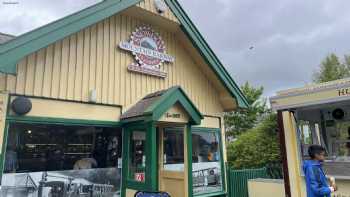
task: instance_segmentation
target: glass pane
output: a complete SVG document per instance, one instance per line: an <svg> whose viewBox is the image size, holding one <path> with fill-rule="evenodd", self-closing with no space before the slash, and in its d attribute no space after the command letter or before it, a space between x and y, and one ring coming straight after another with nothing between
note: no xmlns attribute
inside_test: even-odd
<svg viewBox="0 0 350 197"><path fill-rule="evenodd" d="M193 146L192 150L193 168L193 194L199 194L220 191L222 191L222 178L221 163L220 146L219 142L220 142L218 133L214 132L193 132L192 137Z"/></svg>
<svg viewBox="0 0 350 197"><path fill-rule="evenodd" d="M14 196L18 197L37 196L45 197L54 196L108 196L119 195L121 176L121 151L122 139L121 130L113 128L92 127L80 126L68 126L37 124L10 124L6 150L4 171L0 196Z"/></svg>
<svg viewBox="0 0 350 197"><path fill-rule="evenodd" d="M331 142L332 148L332 153L334 161L341 162L350 162L350 123L345 121L343 122L338 122L336 125L336 132L333 132L333 136L331 137L334 137L329 140Z"/></svg>
<svg viewBox="0 0 350 197"><path fill-rule="evenodd" d="M163 141L164 145L163 149L164 159L164 170L173 171L184 171L184 138L183 131L182 129L174 130L166 129L164 132L164 137Z"/></svg>
<svg viewBox="0 0 350 197"><path fill-rule="evenodd" d="M129 179L139 182L144 182L145 180L145 170L146 154L145 150L146 142L146 132L142 131L134 131L131 133L130 146L129 169Z"/></svg>

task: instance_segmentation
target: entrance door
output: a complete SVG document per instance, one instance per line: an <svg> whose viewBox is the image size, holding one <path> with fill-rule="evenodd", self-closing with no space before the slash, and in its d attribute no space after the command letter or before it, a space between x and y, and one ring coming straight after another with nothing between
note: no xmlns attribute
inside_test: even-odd
<svg viewBox="0 0 350 197"><path fill-rule="evenodd" d="M187 160L185 155L187 154L186 146L185 133L185 127L160 127L159 130L159 180L159 190L168 192L172 197L182 197L187 196L188 187L187 180Z"/></svg>

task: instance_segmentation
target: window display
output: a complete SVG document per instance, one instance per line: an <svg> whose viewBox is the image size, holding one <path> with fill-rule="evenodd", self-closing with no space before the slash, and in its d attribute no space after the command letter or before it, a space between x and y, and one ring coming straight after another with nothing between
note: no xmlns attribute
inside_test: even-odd
<svg viewBox="0 0 350 197"><path fill-rule="evenodd" d="M184 171L184 140L183 129L176 129L178 130L170 129L165 129L164 132L163 146L164 164L164 170L171 171Z"/></svg>
<svg viewBox="0 0 350 197"><path fill-rule="evenodd" d="M121 170L118 166L118 161L121 162L122 133L120 129L114 128L93 127L87 126L72 126L37 124L23 124L16 123L10 125L8 132L4 171L2 179L1 196L32 197L65 196L119 196L121 174Z"/></svg>
<svg viewBox="0 0 350 197"><path fill-rule="evenodd" d="M320 131L318 124L313 124L307 121L300 121L298 129L299 137L301 143L302 155L304 159L308 159L308 155L307 150L310 145L314 144L321 145L326 148L327 152L327 159L329 160L343 162L350 162L350 124L347 122L336 122L332 123L328 122L326 127L324 131Z"/></svg>
<svg viewBox="0 0 350 197"><path fill-rule="evenodd" d="M213 131L211 132L192 132L192 158L193 162L192 166L193 186L193 194L200 194L212 192L218 192L223 190L222 185L221 153L220 152L220 140L218 132Z"/></svg>
<svg viewBox="0 0 350 197"><path fill-rule="evenodd" d="M130 144L130 148L129 169L129 179L132 180L139 182L145 182L146 152L145 153L146 139L146 132L142 131L133 131L131 134Z"/></svg>
<svg viewBox="0 0 350 197"><path fill-rule="evenodd" d="M296 121L297 127L296 131L298 135L300 154L303 160L309 160L308 150L309 146L314 144L323 146L326 150L326 160L323 165L327 174L345 179L350 179L350 172L347 170L350 166L350 120L348 115L349 107L346 103L346 105L334 106L324 106L324 108L308 108L297 110L294 115Z"/></svg>

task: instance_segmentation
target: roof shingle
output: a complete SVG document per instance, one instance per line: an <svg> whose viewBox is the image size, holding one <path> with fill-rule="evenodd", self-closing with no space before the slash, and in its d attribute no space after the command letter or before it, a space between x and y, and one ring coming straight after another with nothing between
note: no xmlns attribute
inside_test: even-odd
<svg viewBox="0 0 350 197"><path fill-rule="evenodd" d="M122 120L138 117L143 116L148 107L149 107L159 99L163 94L167 92L170 88L169 89L158 91L147 95L141 100L124 113L122 114L121 119Z"/></svg>

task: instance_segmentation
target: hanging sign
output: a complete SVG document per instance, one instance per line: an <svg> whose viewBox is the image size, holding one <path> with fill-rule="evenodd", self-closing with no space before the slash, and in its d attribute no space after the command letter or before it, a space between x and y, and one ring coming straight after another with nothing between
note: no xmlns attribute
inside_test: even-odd
<svg viewBox="0 0 350 197"><path fill-rule="evenodd" d="M136 62L128 66L128 70L131 71L164 78L167 76L167 72L161 71L160 67L162 63L171 63L175 61L175 58L167 54L166 53L164 41L162 39L159 34L154 32L149 26L143 26L138 28L133 32L129 41L124 41L119 44L119 48L128 51L132 52L132 53L135 58Z"/></svg>

